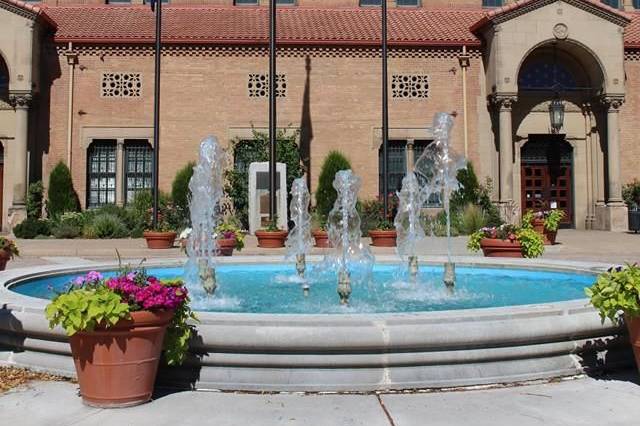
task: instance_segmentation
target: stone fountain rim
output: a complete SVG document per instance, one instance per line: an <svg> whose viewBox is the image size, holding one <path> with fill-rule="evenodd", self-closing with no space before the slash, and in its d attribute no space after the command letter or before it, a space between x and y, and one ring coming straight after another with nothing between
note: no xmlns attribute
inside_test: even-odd
<svg viewBox="0 0 640 426"><path fill-rule="evenodd" d="M387 313L310 314L266 313L221 312L197 311L201 323L228 319L253 321L258 320L276 320L317 323L318 321L337 322L372 319L390 321L422 318L431 321L455 317L457 321L488 316L538 313L557 311L591 309L586 298L540 304L515 305L500 307L434 311L426 311ZM90 270L111 270L118 267L118 262L98 262L90 264L83 262L71 262L64 265L44 265L0 271L0 306L21 311L43 311L49 300L23 295L13 291L11 287L18 285L23 281L44 276L75 273L83 273ZM514 268L525 270L596 274L604 271L612 265L598 262L573 261L542 259L502 259L467 256L452 257L455 264L462 266L474 266L498 268ZM281 256L236 256L228 258L218 258L218 264L280 264L286 262ZM159 258L144 262L147 267L171 267L182 266L187 260L183 258ZM430 265L441 265L447 260L446 256L419 256L420 263ZM399 262L398 257L393 255L377 255L376 263L395 264ZM320 261L324 256L314 255L306 257L309 262Z"/></svg>

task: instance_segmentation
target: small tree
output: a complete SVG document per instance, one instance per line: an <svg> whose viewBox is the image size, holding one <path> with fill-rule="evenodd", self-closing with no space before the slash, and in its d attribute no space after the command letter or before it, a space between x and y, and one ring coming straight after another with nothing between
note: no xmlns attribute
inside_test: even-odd
<svg viewBox="0 0 640 426"><path fill-rule="evenodd" d="M44 189L42 181L37 181L30 184L28 188L26 204L27 216L29 218L35 219L39 219L42 217L43 197Z"/></svg>
<svg viewBox="0 0 640 426"><path fill-rule="evenodd" d="M185 226L189 224L190 218L189 202L191 195L189 188L189 184L190 180L193 175L193 169L195 166L195 162L190 162L178 171L173 181L171 194L174 204L177 209L181 220Z"/></svg>
<svg viewBox="0 0 640 426"><path fill-rule="evenodd" d="M337 196L336 190L332 187L335 175L338 171L351 169L350 163L344 155L337 151L331 151L325 159L322 166L317 189L315 194L316 202L316 213L325 220L334 205Z"/></svg>
<svg viewBox="0 0 640 426"><path fill-rule="evenodd" d="M489 194L490 192L488 187L480 184L474 170L472 163L468 162L466 168L459 170L456 176L460 187L452 193L451 200L451 209L453 213L461 214L469 204L480 206L483 211L488 225L491 226L499 226L502 222L499 211L495 205L491 202Z"/></svg>
<svg viewBox="0 0 640 426"><path fill-rule="evenodd" d="M76 193L74 189L70 171L68 167L61 161L60 161L51 172L49 180L49 185L46 206L49 217L56 218L66 212L74 212L79 211L79 201Z"/></svg>

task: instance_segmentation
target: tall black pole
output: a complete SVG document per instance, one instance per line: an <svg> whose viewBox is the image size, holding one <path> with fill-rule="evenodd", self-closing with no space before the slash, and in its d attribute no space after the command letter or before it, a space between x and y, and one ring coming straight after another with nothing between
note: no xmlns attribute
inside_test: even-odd
<svg viewBox="0 0 640 426"><path fill-rule="evenodd" d="M153 127L154 147L153 151L154 155L153 164L153 229L157 228L158 224L159 208L159 159L160 137L159 119L160 109L160 79L161 57L161 44L162 0L155 1L156 11L156 23L155 63L154 99L154 120Z"/></svg>
<svg viewBox="0 0 640 426"><path fill-rule="evenodd" d="M382 176L383 182L382 186L383 196L383 206L385 221L388 217L389 212L388 209L388 139L389 135L388 110L388 73L387 58L387 0L382 0L382 6L381 10L382 20L382 153L383 157L382 166Z"/></svg>
<svg viewBox="0 0 640 426"><path fill-rule="evenodd" d="M276 15L276 0L270 0L270 21L269 68L269 139L270 143L269 164L269 189L270 193L269 202L269 216L271 221L275 220L277 212L276 195L276 128L277 121L276 108Z"/></svg>

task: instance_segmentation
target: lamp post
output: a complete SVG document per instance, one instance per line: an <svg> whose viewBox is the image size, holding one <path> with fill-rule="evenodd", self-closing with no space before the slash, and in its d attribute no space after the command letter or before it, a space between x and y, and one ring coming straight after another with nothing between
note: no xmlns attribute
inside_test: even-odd
<svg viewBox="0 0 640 426"><path fill-rule="evenodd" d="M550 121L552 132L555 134L559 133L560 129L563 127L564 119L565 108L564 104L561 100L557 94L551 102L549 106Z"/></svg>
<svg viewBox="0 0 640 426"><path fill-rule="evenodd" d="M156 8L155 25L155 64L154 87L154 106L153 129L154 147L153 151L154 155L153 164L153 211L152 224L154 229L158 227L159 210L158 212L159 202L159 164L160 132L159 125L160 103L160 79L161 57L161 44L162 0L151 0L151 7L152 11Z"/></svg>
<svg viewBox="0 0 640 426"><path fill-rule="evenodd" d="M269 13L270 18L269 27L269 140L270 144L269 155L269 220L273 223L276 217L276 158L276 127L277 123L276 108L276 13L277 0L270 0Z"/></svg>
<svg viewBox="0 0 640 426"><path fill-rule="evenodd" d="M388 109L388 78L387 74L388 70L387 57L387 0L381 0L382 29L382 35L381 39L382 45L382 157L382 177L383 207L385 221L388 217L388 140L389 136Z"/></svg>

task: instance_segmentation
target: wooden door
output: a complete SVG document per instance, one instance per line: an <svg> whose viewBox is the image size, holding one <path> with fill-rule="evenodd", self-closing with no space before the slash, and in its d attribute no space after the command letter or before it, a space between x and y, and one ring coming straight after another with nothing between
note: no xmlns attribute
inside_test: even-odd
<svg viewBox="0 0 640 426"><path fill-rule="evenodd" d="M571 165L566 164L555 166L551 166L547 164L531 163L523 163L521 167L521 194L523 211L530 210L538 211L556 208L565 211L565 216L562 222L567 225L571 225L573 220L573 212L572 177Z"/></svg>

